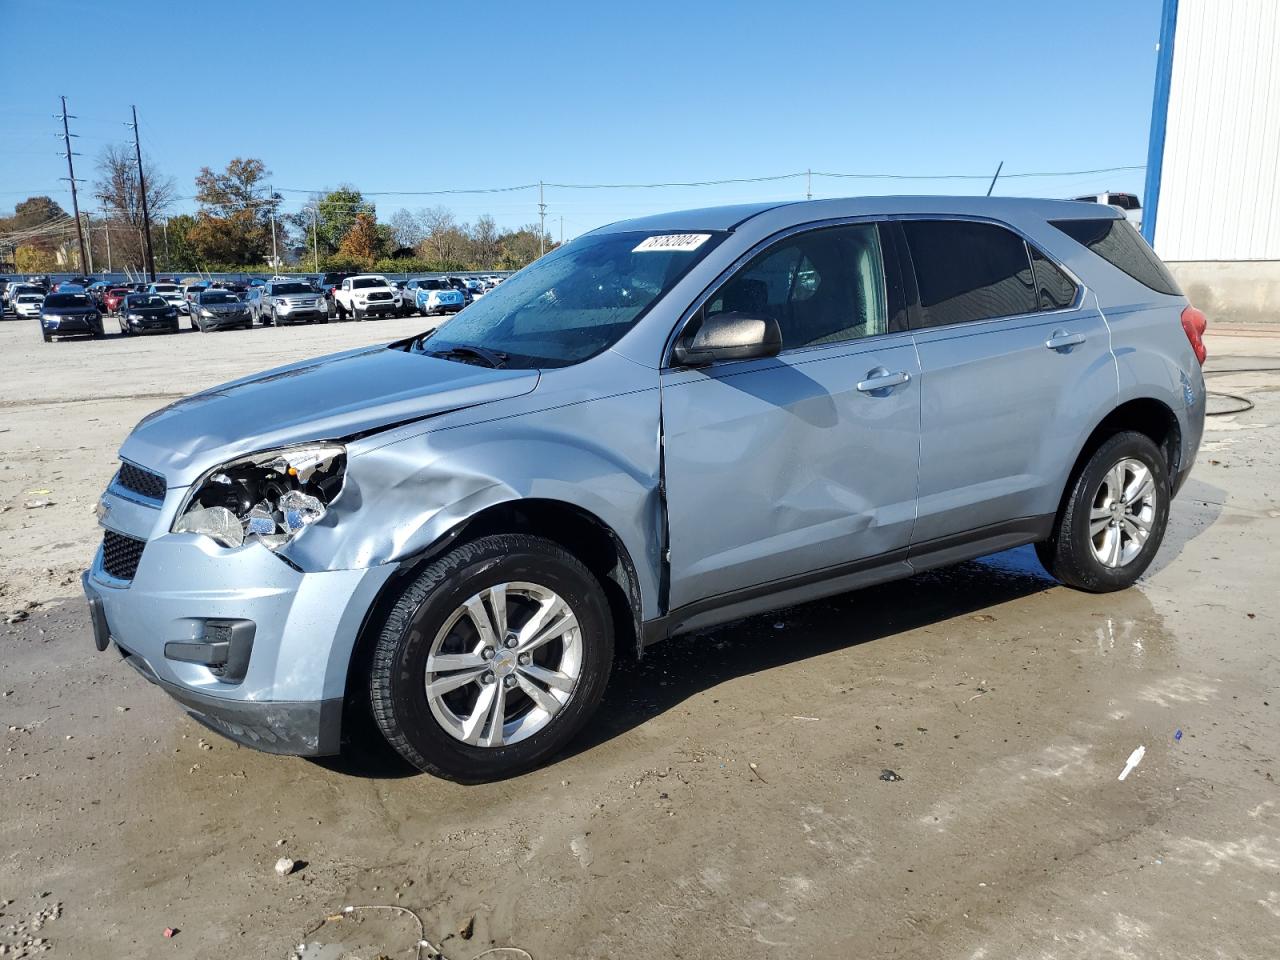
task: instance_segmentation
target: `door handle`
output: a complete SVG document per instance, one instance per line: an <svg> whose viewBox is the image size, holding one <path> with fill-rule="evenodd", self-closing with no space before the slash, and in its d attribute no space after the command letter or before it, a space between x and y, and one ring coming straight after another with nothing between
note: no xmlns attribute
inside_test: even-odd
<svg viewBox="0 0 1280 960"><path fill-rule="evenodd" d="M859 392L872 393L893 388L911 381L910 374L905 371L890 373L883 367L878 367L868 372L867 379L857 383L856 388Z"/></svg>
<svg viewBox="0 0 1280 960"><path fill-rule="evenodd" d="M1045 343L1046 347L1053 350L1062 350L1085 343L1086 338L1083 334L1071 333L1065 330L1056 330L1053 334Z"/></svg>

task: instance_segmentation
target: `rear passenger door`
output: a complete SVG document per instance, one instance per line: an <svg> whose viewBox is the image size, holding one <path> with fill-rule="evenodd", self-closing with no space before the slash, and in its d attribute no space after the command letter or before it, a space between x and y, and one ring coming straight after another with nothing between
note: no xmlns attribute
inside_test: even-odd
<svg viewBox="0 0 1280 960"><path fill-rule="evenodd" d="M911 321L921 368L921 456L918 517L912 537L912 557L928 549L946 549L946 538L991 540L993 547L1031 539L1056 511L1082 437L1094 426L1099 409L1109 409L1118 388L1107 324L1080 283L1009 227L981 220L904 218L898 222L916 288Z"/></svg>

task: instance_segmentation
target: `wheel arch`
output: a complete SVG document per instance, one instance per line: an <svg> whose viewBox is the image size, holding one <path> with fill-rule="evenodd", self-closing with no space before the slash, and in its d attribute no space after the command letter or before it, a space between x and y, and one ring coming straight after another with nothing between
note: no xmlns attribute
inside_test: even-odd
<svg viewBox="0 0 1280 960"><path fill-rule="evenodd" d="M426 566L451 549L492 533L522 533L543 537L565 548L600 578L612 617L617 650L631 647L639 657L642 649L642 585L633 559L622 538L593 512L567 501L545 498L519 498L492 504L457 523L426 548L400 561L396 572L381 587L363 619L350 654L346 672L346 703L358 702L366 694L369 658L382 622L405 587Z"/></svg>
<svg viewBox="0 0 1280 960"><path fill-rule="evenodd" d="M1067 476L1060 498L1056 515L1060 517L1077 477L1097 449L1111 436L1124 431L1134 431L1146 435L1158 446L1164 455L1171 486L1182 469L1182 427L1172 408L1162 400L1148 396L1129 399L1115 407L1097 423L1085 438Z"/></svg>

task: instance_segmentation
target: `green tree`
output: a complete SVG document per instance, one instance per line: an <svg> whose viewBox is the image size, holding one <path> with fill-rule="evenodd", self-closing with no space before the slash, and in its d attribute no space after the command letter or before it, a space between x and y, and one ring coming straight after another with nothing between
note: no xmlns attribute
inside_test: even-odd
<svg viewBox="0 0 1280 960"><path fill-rule="evenodd" d="M26 274L51 272L58 269L57 257L53 251L32 245L21 245L16 248L14 255L15 268L17 272Z"/></svg>
<svg viewBox="0 0 1280 960"><path fill-rule="evenodd" d="M266 191L265 181L269 173L262 161L255 158L234 158L224 172L218 173L207 167L202 168L195 181L200 209L188 236L199 258L204 261L231 264L258 265L270 254L272 247L271 214L277 211L282 198ZM287 248L277 223L277 243L282 253Z"/></svg>
<svg viewBox="0 0 1280 960"><path fill-rule="evenodd" d="M304 228L309 240L312 227L312 211L314 210L316 235L321 254L331 254L339 248L343 239L354 224L358 215L363 213L374 215L374 205L365 201L360 191L350 185L342 185L313 201L297 218L300 226Z"/></svg>
<svg viewBox="0 0 1280 960"><path fill-rule="evenodd" d="M167 219L168 245L168 257L164 264L165 271L187 271L200 269L202 265L199 255L191 239L191 234L197 223L197 218L189 214L179 214ZM155 245L158 254L164 255L164 241L162 237Z"/></svg>

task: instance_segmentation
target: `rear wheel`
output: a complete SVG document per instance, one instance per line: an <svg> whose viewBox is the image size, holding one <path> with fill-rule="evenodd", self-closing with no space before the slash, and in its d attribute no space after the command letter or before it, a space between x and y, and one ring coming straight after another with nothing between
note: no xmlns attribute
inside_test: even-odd
<svg viewBox="0 0 1280 960"><path fill-rule="evenodd" d="M370 674L371 703L375 720L389 743L409 762L425 771L467 783L499 779L532 767L564 747L598 707L614 659L612 624L600 582L575 558L550 540L520 535L494 535L460 546L425 568L401 595L384 622L374 651Z"/></svg>
<svg viewBox="0 0 1280 960"><path fill-rule="evenodd" d="M1037 554L1048 571L1066 585L1093 592L1106 592L1129 588L1150 564L1160 546L1168 521L1170 490L1166 463L1162 452L1148 436L1128 430L1112 436L1099 447L1077 475L1050 539L1036 545Z"/></svg>

